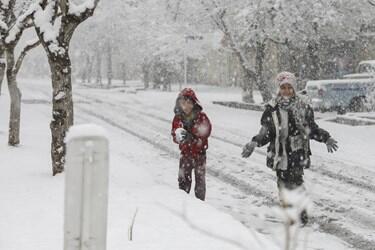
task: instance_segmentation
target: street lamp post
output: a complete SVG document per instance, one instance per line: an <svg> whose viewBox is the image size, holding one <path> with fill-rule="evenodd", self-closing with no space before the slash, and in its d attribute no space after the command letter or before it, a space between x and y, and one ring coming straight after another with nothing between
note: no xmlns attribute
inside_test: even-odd
<svg viewBox="0 0 375 250"><path fill-rule="evenodd" d="M186 87L187 83L187 54L186 49L187 51L187 46L188 40L202 40L203 38L203 36L199 35L185 35L184 38L185 38L184 49L184 84ZM180 81L180 85L179 87L181 92L182 88L181 83Z"/></svg>
<svg viewBox="0 0 375 250"><path fill-rule="evenodd" d="M184 51L184 84L186 87L187 83L187 55L186 51L187 45L187 40L188 42L187 36L185 36ZM181 81L180 82L180 91L182 90Z"/></svg>

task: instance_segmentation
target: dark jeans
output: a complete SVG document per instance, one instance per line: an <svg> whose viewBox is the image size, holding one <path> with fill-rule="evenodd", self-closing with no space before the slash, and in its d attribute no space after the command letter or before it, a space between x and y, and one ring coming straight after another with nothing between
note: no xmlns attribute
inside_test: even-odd
<svg viewBox="0 0 375 250"><path fill-rule="evenodd" d="M188 193L190 192L192 181L192 172L194 168L195 186L195 195L198 199L205 200L206 186L205 178L206 166L206 153L202 153L197 155L181 155L179 169L179 173L178 178L179 188L183 190Z"/></svg>
<svg viewBox="0 0 375 250"><path fill-rule="evenodd" d="M303 169L301 168L302 169L284 170L286 171L281 170L277 170L277 184L279 189L281 188L285 188L289 190L293 190L303 185L304 182L303 177Z"/></svg>
<svg viewBox="0 0 375 250"><path fill-rule="evenodd" d="M302 186L304 182L303 177L303 169L297 169L299 168L292 170L281 171L283 170L277 170L277 183L279 191L279 195L281 206L285 208L292 206L285 200L284 200L280 192L284 188L288 190L293 190L298 188ZM308 221L308 217L306 209L303 209L300 214L300 218L302 225L306 225Z"/></svg>

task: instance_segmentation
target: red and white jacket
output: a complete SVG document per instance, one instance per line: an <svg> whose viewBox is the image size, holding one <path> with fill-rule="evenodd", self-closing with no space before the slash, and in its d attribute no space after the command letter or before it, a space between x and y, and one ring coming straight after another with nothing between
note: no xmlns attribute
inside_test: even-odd
<svg viewBox="0 0 375 250"><path fill-rule="evenodd" d="M208 137L210 136L212 128L210 121L206 114L202 111L202 107L199 102L193 90L189 88L186 88L181 91L176 101L175 116L172 123L172 129L171 133L173 137L173 141L178 144L182 154L195 156L199 154L205 153L208 147ZM183 113L178 106L178 100L183 97L189 97L194 103L194 109L193 107L194 116L193 120L189 122L185 122ZM192 135L192 140L185 142L179 143L176 138L176 130L179 128L183 128Z"/></svg>

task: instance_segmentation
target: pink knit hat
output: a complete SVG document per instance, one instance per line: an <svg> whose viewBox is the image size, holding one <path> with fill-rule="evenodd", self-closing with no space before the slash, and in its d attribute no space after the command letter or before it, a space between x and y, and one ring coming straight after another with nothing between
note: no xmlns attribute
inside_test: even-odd
<svg viewBox="0 0 375 250"><path fill-rule="evenodd" d="M276 83L278 87L280 87L284 84L288 83L292 86L295 91L296 89L297 81L295 75L292 73L285 71L280 73L279 73L276 78Z"/></svg>

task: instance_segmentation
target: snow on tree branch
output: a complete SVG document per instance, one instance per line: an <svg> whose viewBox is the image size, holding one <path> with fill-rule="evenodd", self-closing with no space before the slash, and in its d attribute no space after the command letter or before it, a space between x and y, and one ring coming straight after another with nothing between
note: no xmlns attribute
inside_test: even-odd
<svg viewBox="0 0 375 250"><path fill-rule="evenodd" d="M22 51L19 57L18 58L15 66L14 69L15 74L17 74L21 67L23 61L28 52L33 49L40 45L41 43L39 39L35 40L29 41Z"/></svg>
<svg viewBox="0 0 375 250"><path fill-rule="evenodd" d="M9 5L9 1L11 0L2 0L0 1L1 7L2 8L7 9Z"/></svg>
<svg viewBox="0 0 375 250"><path fill-rule="evenodd" d="M56 21L58 14L57 9L58 11L57 2L52 0L41 0L33 16L34 22L35 27L40 37L47 45L50 52L58 54L60 53L64 54L64 49L59 46L58 37L61 26L61 22Z"/></svg>
<svg viewBox="0 0 375 250"><path fill-rule="evenodd" d="M7 30L8 30L8 26L4 21L0 20L0 31L3 32Z"/></svg>
<svg viewBox="0 0 375 250"><path fill-rule="evenodd" d="M5 43L9 43L8 44L16 42L21 37L22 33L24 30L33 26L33 22L32 17L38 6L38 3L34 3L29 6L24 12L17 17L15 17L13 22L7 24L2 20L0 21L0 26L5 29L6 27L6 31L4 30L2 31L6 34L4 38L5 38ZM4 11L9 15L15 16L14 3L13 6L9 6L7 10ZM1 24L2 21L7 26L5 26ZM6 17L3 18L7 19Z"/></svg>
<svg viewBox="0 0 375 250"><path fill-rule="evenodd" d="M28 28L32 27L32 16L36 9L36 5L34 4L30 6L30 7L26 12L17 18L15 22L9 29L7 33L7 35L5 39L5 42L9 44L14 42L19 39L25 29Z"/></svg>
<svg viewBox="0 0 375 250"><path fill-rule="evenodd" d="M207 12L209 12L210 16L214 23L221 32L223 32L224 36L228 41L231 49L238 57L242 65L247 69L247 73L252 77L255 78L256 74L252 68L250 63L246 57L236 41L232 32L228 26L225 20L224 20L227 10L225 7L219 7L215 1L211 1L212 5L210 6L205 2L207 1L200 0L201 4L206 7L205 8Z"/></svg>
<svg viewBox="0 0 375 250"><path fill-rule="evenodd" d="M86 1L78 5L76 5L71 1L68 2L68 15L74 16L80 19L85 19L92 15L96 7L99 2L99 0L86 0Z"/></svg>
<svg viewBox="0 0 375 250"><path fill-rule="evenodd" d="M100 0L88 0L79 5L74 5L73 2L66 0L61 1L49 0L40 0L37 9L33 14L34 24L40 39L42 39L44 44L52 54L63 54L66 52L63 44L68 44L75 28L82 22L92 15L99 1Z"/></svg>
<svg viewBox="0 0 375 250"><path fill-rule="evenodd" d="M8 29L8 25L6 21L7 17L8 16L9 16L10 11L9 4L9 0L1 0L0 3L0 31L2 34L0 35L4 36L3 35Z"/></svg>
<svg viewBox="0 0 375 250"><path fill-rule="evenodd" d="M44 9L40 6L39 7L35 12L34 15L34 21L35 25L39 30L43 36L43 40L47 42L50 41L54 42L57 38L59 28L59 24L55 25L53 22L53 20L55 13L55 3L53 2L50 4L46 5Z"/></svg>

